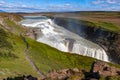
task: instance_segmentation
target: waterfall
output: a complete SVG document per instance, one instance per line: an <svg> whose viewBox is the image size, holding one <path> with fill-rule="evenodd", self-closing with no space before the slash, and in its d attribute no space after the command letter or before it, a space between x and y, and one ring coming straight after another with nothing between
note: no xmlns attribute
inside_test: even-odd
<svg viewBox="0 0 120 80"><path fill-rule="evenodd" d="M80 54L80 55L92 57L100 60L107 61L108 63L108 57L104 49L98 45L81 37L78 35L69 31L62 27L57 25L50 19L43 16L38 16L40 17L36 16L35 17L31 16L33 17L28 16L30 17L25 17L25 19L20 22L23 25L27 27L36 27L40 29L40 34L41 32L40 36L37 37L37 41L40 42L44 43L53 47L61 51L73 53Z"/></svg>

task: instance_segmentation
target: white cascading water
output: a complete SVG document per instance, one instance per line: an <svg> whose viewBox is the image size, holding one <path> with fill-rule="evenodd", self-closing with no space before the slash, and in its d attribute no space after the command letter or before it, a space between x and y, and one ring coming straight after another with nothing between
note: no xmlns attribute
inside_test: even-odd
<svg viewBox="0 0 120 80"><path fill-rule="evenodd" d="M41 36L37 37L37 41L44 43L53 47L61 51L73 53L76 53L82 55L91 57L101 60L109 62L108 57L106 53L103 48L96 44L81 37L76 34L73 33L60 26L56 25L52 20L44 16L26 16L28 17L24 17L26 18L20 22L23 25L27 27L38 27L40 30L40 35Z"/></svg>

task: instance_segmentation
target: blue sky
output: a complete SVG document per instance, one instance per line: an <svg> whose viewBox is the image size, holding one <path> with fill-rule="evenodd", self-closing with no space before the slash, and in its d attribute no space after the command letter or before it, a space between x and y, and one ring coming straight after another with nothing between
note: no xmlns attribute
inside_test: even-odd
<svg viewBox="0 0 120 80"><path fill-rule="evenodd" d="M120 11L120 0L0 0L0 10L2 10L8 12L45 12L60 11Z"/></svg>

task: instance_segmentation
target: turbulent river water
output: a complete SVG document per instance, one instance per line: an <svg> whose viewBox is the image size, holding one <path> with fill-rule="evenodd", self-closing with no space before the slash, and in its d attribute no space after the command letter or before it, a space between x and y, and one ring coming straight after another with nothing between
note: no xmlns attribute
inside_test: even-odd
<svg viewBox="0 0 120 80"><path fill-rule="evenodd" d="M96 44L83 38L78 35L74 33L69 31L61 26L58 26L58 25L54 23L54 21L44 16L25 16L23 20L20 23L25 26L28 27L39 28L39 35L36 40L39 42L41 42L53 47L61 51L73 53L80 54L80 55L92 57L100 60L106 61L108 62L109 60L107 54L103 48Z"/></svg>

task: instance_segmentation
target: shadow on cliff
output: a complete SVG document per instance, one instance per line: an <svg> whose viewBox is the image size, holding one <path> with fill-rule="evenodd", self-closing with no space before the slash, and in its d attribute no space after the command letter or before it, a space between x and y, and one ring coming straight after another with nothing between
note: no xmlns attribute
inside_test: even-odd
<svg viewBox="0 0 120 80"><path fill-rule="evenodd" d="M98 27L100 28L96 27L96 25L90 22L80 20L68 18L64 18L56 17L55 16L54 21L57 25L59 25L72 32L77 34L82 37L95 43L102 47L107 53L108 57L109 55L109 60L112 62L119 63L120 65L120 34L107 30L104 29L100 27ZM90 24L92 25L87 25Z"/></svg>
<svg viewBox="0 0 120 80"><path fill-rule="evenodd" d="M89 80L94 79L99 80L101 78L99 72L97 71L98 72L94 72L94 66L96 62L92 62L94 63L92 64L90 72L82 71L85 77L84 80Z"/></svg>

